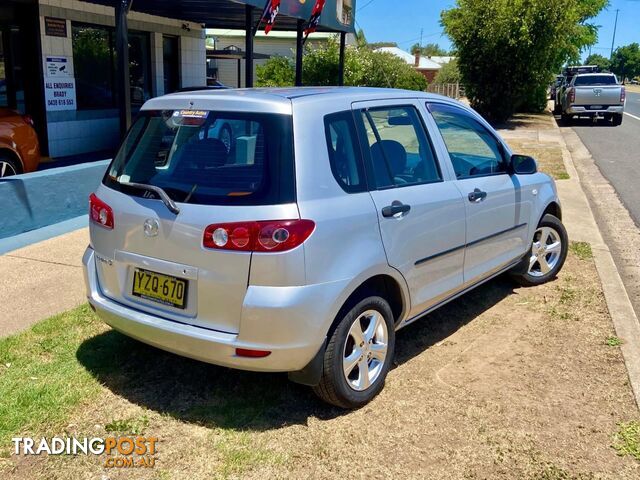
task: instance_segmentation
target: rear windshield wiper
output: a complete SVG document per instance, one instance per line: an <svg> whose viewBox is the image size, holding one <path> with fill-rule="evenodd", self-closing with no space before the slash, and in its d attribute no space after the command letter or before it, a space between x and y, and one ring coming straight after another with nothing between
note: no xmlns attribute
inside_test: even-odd
<svg viewBox="0 0 640 480"><path fill-rule="evenodd" d="M162 188L152 185L130 182L120 182L121 185L138 189L152 192L158 195L160 199L169 210L176 215L180 214L180 210L175 203Z"/></svg>

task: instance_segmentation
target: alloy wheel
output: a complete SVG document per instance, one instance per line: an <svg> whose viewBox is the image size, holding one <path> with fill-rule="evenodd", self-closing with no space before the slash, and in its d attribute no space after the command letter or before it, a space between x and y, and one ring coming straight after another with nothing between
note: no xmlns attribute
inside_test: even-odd
<svg viewBox="0 0 640 480"><path fill-rule="evenodd" d="M387 325L381 313L376 310L367 310L356 319L351 326L345 342L343 357L343 372L348 385L354 390L363 391L369 388L378 378L383 371L388 349L388 334Z"/></svg>
<svg viewBox="0 0 640 480"><path fill-rule="evenodd" d="M12 164L5 160L1 159L0 160L0 178L9 176L14 175L18 174Z"/></svg>
<svg viewBox="0 0 640 480"><path fill-rule="evenodd" d="M553 228L545 226L538 229L535 232L529 261L528 274L534 277L541 277L548 274L556 267L561 257L562 245L559 233Z"/></svg>

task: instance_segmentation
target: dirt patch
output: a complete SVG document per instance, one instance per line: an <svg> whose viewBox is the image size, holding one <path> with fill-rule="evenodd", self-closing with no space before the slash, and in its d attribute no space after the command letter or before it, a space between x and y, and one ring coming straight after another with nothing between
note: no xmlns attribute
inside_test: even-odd
<svg viewBox="0 0 640 480"><path fill-rule="evenodd" d="M516 139L508 139L508 143L514 153L526 155L534 157L538 163L539 170L546 173L556 180L568 179L569 176L564 166L561 147L556 143L549 143L536 141Z"/></svg>
<svg viewBox="0 0 640 480"><path fill-rule="evenodd" d="M305 388L287 382L286 376L240 372L197 363L150 348L110 331L86 340L77 353L78 360L104 385L98 404L76 410L65 430L33 433L106 436L105 424L159 437L157 465L154 469L120 470L104 469L104 458L79 456L39 458L27 466L13 457L4 463L2 478L84 479L105 476L110 479L311 478L449 478L562 479L577 478L636 479L640 473L640 463L631 456L619 456L613 447L620 425L639 419L619 347L606 341L614 334L594 265L588 255L578 256L574 247L558 280L538 288L516 288L506 277L494 280L398 333L396 364L381 395L360 411L346 412L324 406Z"/></svg>

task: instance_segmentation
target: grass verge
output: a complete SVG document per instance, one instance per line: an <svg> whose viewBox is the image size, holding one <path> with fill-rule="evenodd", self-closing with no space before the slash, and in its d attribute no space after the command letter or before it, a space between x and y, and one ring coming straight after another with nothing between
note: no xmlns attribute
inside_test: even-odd
<svg viewBox="0 0 640 480"><path fill-rule="evenodd" d="M621 456L629 455L639 461L640 461L640 422L636 421L630 421L630 422L618 424L619 429L615 437L615 442L613 446L617 453Z"/></svg>
<svg viewBox="0 0 640 480"><path fill-rule="evenodd" d="M80 344L87 338L106 330L86 305L43 321L25 332L0 340L0 451L6 455L5 449L10 443L11 437L18 433L27 434L36 430L59 427L75 407L82 402L88 402L100 392L100 385L76 359L76 352Z"/></svg>

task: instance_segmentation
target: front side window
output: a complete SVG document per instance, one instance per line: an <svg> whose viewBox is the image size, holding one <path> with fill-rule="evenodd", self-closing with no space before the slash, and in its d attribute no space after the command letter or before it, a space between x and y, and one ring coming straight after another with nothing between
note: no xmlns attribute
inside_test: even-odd
<svg viewBox="0 0 640 480"><path fill-rule="evenodd" d="M447 148L457 179L503 173L507 173L507 165L504 159L501 145L497 140L483 125L462 109L440 104L430 104L428 107L441 133Z"/></svg>
<svg viewBox="0 0 640 480"><path fill-rule="evenodd" d="M144 111L134 124L108 171L104 183L108 186L131 195L143 195L146 191L127 186L127 182L161 187L175 202L214 205L256 205L289 203L294 201L293 151L291 117L277 114L237 113L190 110Z"/></svg>
<svg viewBox="0 0 640 480"><path fill-rule="evenodd" d="M414 106L401 106L397 107L374 108L361 111L375 182L378 188L385 188L436 182L442 179L430 142L426 134L418 112Z"/></svg>
<svg viewBox="0 0 640 480"><path fill-rule="evenodd" d="M349 193L361 192L366 190L366 185L355 126L351 112L350 111L330 115L325 118L325 131L330 162L332 172L337 181L344 190Z"/></svg>

